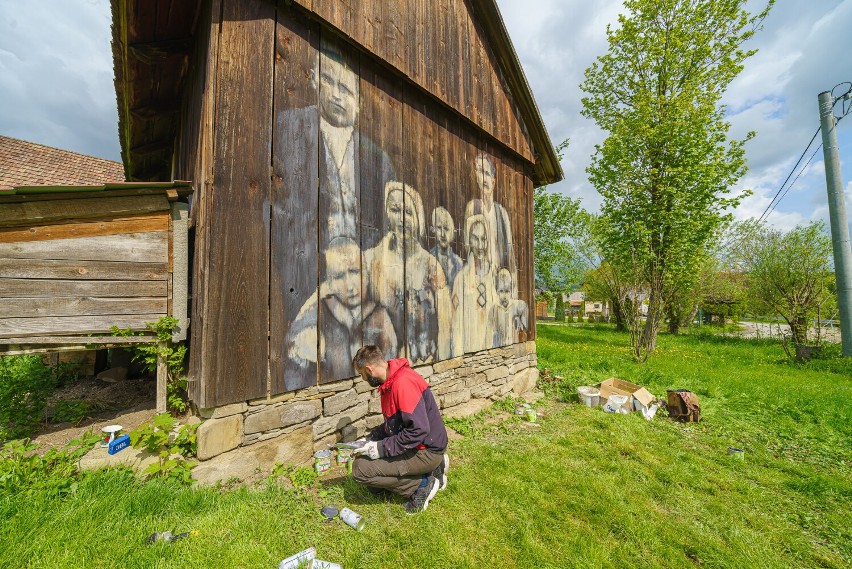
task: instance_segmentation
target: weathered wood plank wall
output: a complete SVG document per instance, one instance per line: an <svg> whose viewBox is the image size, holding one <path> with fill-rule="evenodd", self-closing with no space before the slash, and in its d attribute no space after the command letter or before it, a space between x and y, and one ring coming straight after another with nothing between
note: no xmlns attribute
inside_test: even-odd
<svg viewBox="0 0 852 569"><path fill-rule="evenodd" d="M214 164L205 189L196 194L196 251L192 353L193 397L200 406L210 407L283 392L353 376L350 363L353 352L364 343L381 344L389 357L404 356L419 364L532 338L527 308L532 302L529 142L480 29L463 0L416 2L296 0L354 39L350 42L301 7L254 0L222 0L221 21L215 6L210 14L207 73L194 78L207 87L191 90L198 98L215 89L215 117L201 109L197 137L203 146L205 127L214 133L212 147L179 146L197 157L178 161L204 175L203 163Z"/></svg>
<svg viewBox="0 0 852 569"><path fill-rule="evenodd" d="M42 343L47 336L70 336L95 333L108 333L113 326L147 331L147 325L170 313L171 277L169 233L171 206L163 194L104 197L79 193L71 200L52 194L28 196L5 196L0 207L0 335L0 344L10 344L9 338L32 339L31 344Z"/></svg>
<svg viewBox="0 0 852 569"><path fill-rule="evenodd" d="M209 367L204 374L217 396L228 400L246 400L267 395L269 308L269 214L271 187L270 170L275 7L265 0L223 0L215 85L216 119L213 165L213 187L208 249L206 323L201 350Z"/></svg>

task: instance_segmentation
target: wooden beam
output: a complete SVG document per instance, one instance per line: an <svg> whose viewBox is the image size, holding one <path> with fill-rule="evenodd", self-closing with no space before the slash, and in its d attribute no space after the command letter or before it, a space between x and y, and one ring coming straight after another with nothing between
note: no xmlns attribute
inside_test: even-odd
<svg viewBox="0 0 852 569"><path fill-rule="evenodd" d="M0 243L0 259L27 259L89 261L124 261L146 263L167 263L168 231L159 232L137 233L65 239L11 243Z"/></svg>
<svg viewBox="0 0 852 569"><path fill-rule="evenodd" d="M0 243L16 243L112 235L151 232L169 231L168 216L161 215L145 215L108 219L90 220L86 222L63 222L46 225L41 225L0 229Z"/></svg>
<svg viewBox="0 0 852 569"><path fill-rule="evenodd" d="M161 139L145 144L134 147L129 150L130 153L136 156L145 156L168 151L169 152L174 148L174 138L169 139Z"/></svg>
<svg viewBox="0 0 852 569"><path fill-rule="evenodd" d="M179 38L146 42L139 42L128 45L128 49L129 55L139 61L149 64L153 64L163 62L172 59L186 57L191 51L193 47L192 36Z"/></svg>
<svg viewBox="0 0 852 569"><path fill-rule="evenodd" d="M136 119L143 120L148 120L169 115L173 115L179 113L180 107L172 101L167 101L167 102L158 104L157 103L131 108L129 113Z"/></svg>
<svg viewBox="0 0 852 569"><path fill-rule="evenodd" d="M7 204L0 208L0 227L19 226L27 226L37 224L44 224L61 220L79 220L153 213L171 209L165 195L142 196L110 197L88 200L77 199L41 201Z"/></svg>
<svg viewBox="0 0 852 569"><path fill-rule="evenodd" d="M166 263L142 263L118 261L51 260L37 259L0 259L0 278L43 279L107 280L142 280L163 281L167 279L168 268Z"/></svg>

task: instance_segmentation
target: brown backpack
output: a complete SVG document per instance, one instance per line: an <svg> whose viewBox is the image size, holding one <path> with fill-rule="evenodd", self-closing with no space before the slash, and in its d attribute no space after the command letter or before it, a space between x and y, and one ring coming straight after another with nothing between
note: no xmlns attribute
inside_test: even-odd
<svg viewBox="0 0 852 569"><path fill-rule="evenodd" d="M667 390L667 409L671 418L683 422L697 422L701 420L700 411L700 405L697 396L693 393L687 390Z"/></svg>

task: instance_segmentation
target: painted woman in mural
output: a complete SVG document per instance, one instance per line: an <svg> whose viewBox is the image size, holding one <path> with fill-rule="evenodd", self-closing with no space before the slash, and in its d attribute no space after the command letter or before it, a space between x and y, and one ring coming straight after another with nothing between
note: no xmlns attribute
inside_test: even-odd
<svg viewBox="0 0 852 569"><path fill-rule="evenodd" d="M456 277L451 297L454 310L453 322L454 344L463 346L463 352L473 352L491 348L493 344L493 330L489 325L489 312L496 301L495 276L489 257L489 242L488 227L485 217L479 213L466 218L464 231L467 256L465 264Z"/></svg>
<svg viewBox="0 0 852 569"><path fill-rule="evenodd" d="M478 154L475 160L475 176L481 198L475 198L468 202L465 211L465 219L475 215L482 215L486 224L488 235L489 258L495 270L506 267L511 273L515 280L517 276L517 267L513 243L512 230L508 213L504 207L495 201L494 194L496 183L496 169L490 157L484 154Z"/></svg>
<svg viewBox="0 0 852 569"><path fill-rule="evenodd" d="M386 353L396 353L398 349L396 334L386 309L374 301L362 298L360 265L351 263L352 258L358 259L360 251L359 245L349 238L339 237L331 241L325 253L324 271L326 278L319 288L319 294L311 297L302 308L291 326L286 351L291 369L299 374L316 377L317 349L319 344L320 375L333 381L352 376L351 360L359 348L366 344L378 345Z"/></svg>
<svg viewBox="0 0 852 569"><path fill-rule="evenodd" d="M413 187L398 181L391 181L385 185L385 207L387 219L387 232L380 242L364 254L364 269L368 287L368 296L387 308L396 331L399 345L407 348L407 354L400 352L394 356L407 356L414 364L445 358L451 353L451 315L448 286L443 269L421 244L425 231L425 220L421 197Z"/></svg>

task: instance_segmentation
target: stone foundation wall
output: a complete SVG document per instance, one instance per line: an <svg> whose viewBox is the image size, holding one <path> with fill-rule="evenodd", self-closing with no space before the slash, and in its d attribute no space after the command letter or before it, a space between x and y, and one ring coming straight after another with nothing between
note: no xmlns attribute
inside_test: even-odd
<svg viewBox="0 0 852 569"><path fill-rule="evenodd" d="M201 479L221 479L241 475L224 464L229 462L227 456L238 449L245 468L270 467L276 462L299 464L311 462L313 452L336 442L356 439L383 422L377 391L359 378L355 378L262 399L201 410L202 423L198 429L198 458L203 462L194 469L194 477ZM535 341L488 350L414 368L429 383L445 417L459 417L472 415L511 393L520 395L534 389L538 376Z"/></svg>

